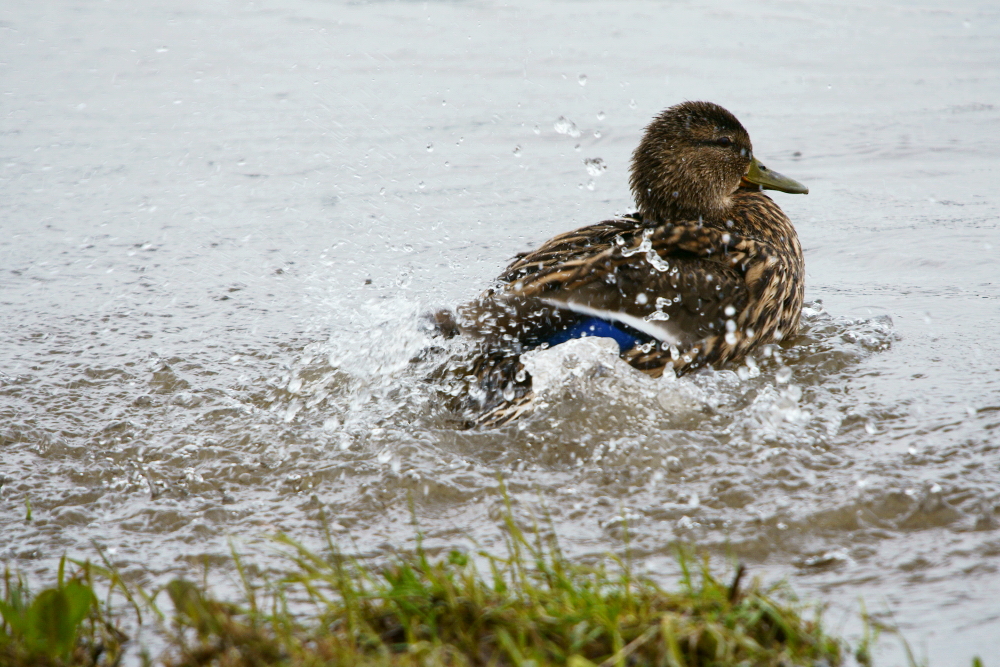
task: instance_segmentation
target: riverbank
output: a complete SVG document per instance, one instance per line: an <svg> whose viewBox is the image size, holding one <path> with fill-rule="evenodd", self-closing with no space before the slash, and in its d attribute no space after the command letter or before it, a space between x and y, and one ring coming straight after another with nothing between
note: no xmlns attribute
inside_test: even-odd
<svg viewBox="0 0 1000 667"><path fill-rule="evenodd" d="M63 560L56 584L32 596L21 579L7 570L2 605L4 623L0 632L0 661L12 667L34 665L99 666L120 664L126 655L165 667L287 665L568 665L572 667L643 665L841 665L849 654L868 665L868 638L855 648L825 632L818 609L799 602L787 585L765 586L737 565L732 572L713 572L705 562L683 550L677 553L683 575L676 590L667 591L648 577L635 574L630 562L610 556L591 566L568 561L548 527L523 532L507 512L504 555L477 550L430 554L421 547L378 564L350 558L330 539L322 553L314 553L285 534L273 538L288 564L284 573L255 576L235 552L229 564L244 586L240 600L222 600L205 586L179 578L152 592L125 583L113 568ZM119 628L153 623L166 644L160 656L149 656Z"/></svg>

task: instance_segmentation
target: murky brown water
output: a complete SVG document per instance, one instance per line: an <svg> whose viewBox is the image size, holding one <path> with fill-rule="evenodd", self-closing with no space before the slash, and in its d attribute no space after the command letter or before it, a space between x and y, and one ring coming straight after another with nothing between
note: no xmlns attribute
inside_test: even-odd
<svg viewBox="0 0 1000 667"><path fill-rule="evenodd" d="M934 665L967 665L975 653L992 659L1000 640L1000 358L996 157L1000 148L1000 12L986 5L953 2L888 8L861 4L743 3L381 3L255 2L87 3L7 1L0 9L0 560L41 577L52 572L61 554L94 558L93 541L105 546L126 572L150 582L227 552L228 538L266 562L271 552L254 538L281 529L310 542L321 510L334 517L350 547L372 555L411 543L409 496L431 545L496 544L497 474L507 478L520 512L549 510L567 551L580 557L623 549L623 516L638 560L665 578L673 573L672 544L683 539L740 556L768 578L788 577L804 598L829 600L832 629L852 632L857 599L893 618ZM660 109L683 99L713 99L738 114L765 163L810 185L809 197L778 196L806 247L809 306L802 335L754 369L710 373L672 383L651 381L583 341L542 356L550 406L520 424L492 432L452 430L409 359L426 346L416 316L432 306L454 305L475 295L513 254L564 230L629 209L626 163L645 123ZM882 664L903 660L889 639Z"/></svg>

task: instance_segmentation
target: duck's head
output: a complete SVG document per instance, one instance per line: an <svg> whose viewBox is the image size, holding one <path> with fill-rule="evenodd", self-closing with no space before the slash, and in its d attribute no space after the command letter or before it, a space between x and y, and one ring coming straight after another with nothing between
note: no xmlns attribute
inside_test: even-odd
<svg viewBox="0 0 1000 667"><path fill-rule="evenodd" d="M808 189L800 183L766 168L755 159L748 133L735 116L721 106L707 102L684 102L665 110L648 125L641 141L634 153L630 183L638 207L644 217L662 221L724 215L730 206L732 196L741 186L774 189L792 193L808 193Z"/></svg>

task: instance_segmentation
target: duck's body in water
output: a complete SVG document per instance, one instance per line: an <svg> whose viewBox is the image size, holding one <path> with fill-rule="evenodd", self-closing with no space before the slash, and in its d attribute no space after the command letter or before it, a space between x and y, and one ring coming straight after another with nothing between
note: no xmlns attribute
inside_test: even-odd
<svg viewBox="0 0 1000 667"><path fill-rule="evenodd" d="M476 337L477 356L458 373L475 380L474 422L490 426L502 424L526 412L532 403L531 379L518 358L523 351L588 335L609 336L618 342L623 360L655 378L667 371L680 375L696 368L738 363L758 346L778 341L797 331L804 292L804 261L795 229L780 208L760 190L765 188L806 194L803 185L766 169L754 158L748 133L734 116L717 104L687 101L666 110L651 122L633 156L630 184L639 211L557 236L533 251L518 256L479 299L458 310L457 317L437 314L441 332Z"/></svg>

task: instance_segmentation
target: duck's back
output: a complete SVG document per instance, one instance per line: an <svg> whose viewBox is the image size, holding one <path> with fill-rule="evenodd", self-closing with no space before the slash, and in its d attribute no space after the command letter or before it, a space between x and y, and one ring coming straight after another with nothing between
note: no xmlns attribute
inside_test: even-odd
<svg viewBox="0 0 1000 667"><path fill-rule="evenodd" d="M801 248L790 221L772 200L759 192L741 191L733 197L733 206L722 219L658 224L635 215L609 220L554 237L535 250L518 256L498 278L500 284L483 297L498 300L510 316L502 328L505 336L523 346L532 347L579 323L581 318L595 318L615 323L639 334L637 350L622 350L624 357L640 369L657 376L669 364L679 373L703 365L738 361L757 345L785 337L796 330L803 297L803 264Z"/></svg>
<svg viewBox="0 0 1000 667"><path fill-rule="evenodd" d="M707 322L701 323L712 331L677 357L666 358L661 349L623 351L623 356L632 366L656 376L669 366L680 374L697 367L740 362L758 346L779 341L797 332L804 296L804 260L798 236L789 219L775 202L761 192L740 190L733 198L733 206L722 219L710 220L702 223L707 232L704 236L699 264L693 270L695 274L711 273L716 266L729 267L737 271L737 280L715 285L715 289L724 292L728 287L734 290L734 296L723 310L724 319L705 312Z"/></svg>

